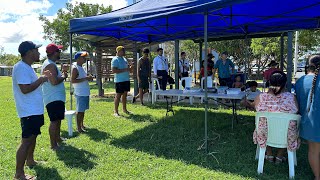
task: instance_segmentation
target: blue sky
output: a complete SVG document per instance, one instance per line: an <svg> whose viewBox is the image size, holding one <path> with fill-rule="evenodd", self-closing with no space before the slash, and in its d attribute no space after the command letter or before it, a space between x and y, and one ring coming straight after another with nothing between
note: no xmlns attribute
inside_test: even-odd
<svg viewBox="0 0 320 180"><path fill-rule="evenodd" d="M0 46L4 48L4 52L8 54L19 54L17 51L19 45L22 41L29 40L39 44L43 44L43 46L39 49L41 56L45 56L45 46L51 42L43 39L43 32L42 23L38 19L39 15L44 15L50 20L55 18L56 14L59 9L64 8L67 2L74 4L77 2L83 2L91 4L101 4L106 6L111 5L116 9L122 8L128 5L132 4L133 0L0 0L1 5L0 10Z"/></svg>

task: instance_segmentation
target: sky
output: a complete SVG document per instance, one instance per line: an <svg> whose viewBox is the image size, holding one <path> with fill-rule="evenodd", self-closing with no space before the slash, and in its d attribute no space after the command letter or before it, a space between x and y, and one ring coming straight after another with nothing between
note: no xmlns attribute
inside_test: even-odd
<svg viewBox="0 0 320 180"><path fill-rule="evenodd" d="M43 15L50 20L54 19L58 10L65 7L65 4L68 2L74 4L77 2L83 2L93 4L112 5L114 10L122 8L133 3L133 0L0 0L0 42L0 46L4 48L4 52L8 54L12 54L19 55L18 51L18 47L21 42L28 40L32 41L37 44L43 44L39 49L41 56L46 56L45 52L45 48L47 44L52 42L43 39L44 34L43 31L42 22L38 20L39 15Z"/></svg>

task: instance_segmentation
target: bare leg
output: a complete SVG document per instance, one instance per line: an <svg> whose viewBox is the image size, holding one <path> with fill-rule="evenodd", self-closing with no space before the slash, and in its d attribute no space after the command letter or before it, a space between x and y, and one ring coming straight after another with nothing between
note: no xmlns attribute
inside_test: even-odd
<svg viewBox="0 0 320 180"><path fill-rule="evenodd" d="M277 148L277 157L281 158L284 157L284 154L286 150L286 148Z"/></svg>
<svg viewBox="0 0 320 180"><path fill-rule="evenodd" d="M78 112L77 115L77 129L79 133L85 132L82 128L81 124L83 120L84 116L84 112Z"/></svg>
<svg viewBox="0 0 320 180"><path fill-rule="evenodd" d="M122 95L122 102L123 108L123 112L127 113L128 111L126 106L127 96L127 91L125 91Z"/></svg>
<svg viewBox="0 0 320 180"><path fill-rule="evenodd" d="M58 147L56 136L56 134L58 126L58 121L51 121L49 127L49 131L50 139L51 149L56 150Z"/></svg>
<svg viewBox="0 0 320 180"><path fill-rule="evenodd" d="M22 178L22 180L25 176L24 169L24 165L27 158L30 147L31 147L33 142L36 137L34 136L32 136L28 138L22 138L21 143L18 148L17 150L16 157L16 169L15 178L20 179L18 178Z"/></svg>
<svg viewBox="0 0 320 180"><path fill-rule="evenodd" d="M31 139L31 142L29 147L27 156L26 161L27 166L33 166L37 164L37 163L34 159L34 152L36 144L36 137L38 136L33 136L31 137L35 137Z"/></svg>
<svg viewBox="0 0 320 180"><path fill-rule="evenodd" d="M273 149L269 146L267 146L266 149L266 155L271 156L273 155L272 150Z"/></svg>
<svg viewBox="0 0 320 180"><path fill-rule="evenodd" d="M308 153L308 157L309 163L313 172L314 176L315 176L315 180L319 180L320 178L320 143L308 141L309 148Z"/></svg>
<svg viewBox="0 0 320 180"><path fill-rule="evenodd" d="M56 137L57 143L61 143L63 141L60 135L61 129L61 120L58 120L57 123Z"/></svg>
<svg viewBox="0 0 320 180"><path fill-rule="evenodd" d="M144 92L143 94L143 89L141 88L139 88L139 95L141 104L143 104L143 96Z"/></svg>
<svg viewBox="0 0 320 180"><path fill-rule="evenodd" d="M118 109L120 100L122 93L116 93L116 95L114 99L114 103L115 107L114 109L114 113L119 114Z"/></svg>
<svg viewBox="0 0 320 180"><path fill-rule="evenodd" d="M85 112L83 112L83 117L81 121L81 127L84 131L85 129L85 127L83 121L84 123L84 118Z"/></svg>

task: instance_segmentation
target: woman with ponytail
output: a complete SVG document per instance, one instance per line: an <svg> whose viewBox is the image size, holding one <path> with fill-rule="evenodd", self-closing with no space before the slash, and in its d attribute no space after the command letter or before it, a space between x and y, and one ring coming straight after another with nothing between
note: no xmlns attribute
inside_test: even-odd
<svg viewBox="0 0 320 180"><path fill-rule="evenodd" d="M296 83L296 93L299 106L299 111L302 117L300 124L300 136L308 141L309 150L308 151L308 155L309 163L311 167L316 180L320 180L320 81L318 77L320 66L320 54L315 54L317 55L312 55L309 59L309 66L307 70L308 74L300 78Z"/></svg>
<svg viewBox="0 0 320 180"><path fill-rule="evenodd" d="M254 102L249 105L255 108L257 112L279 112L296 114L298 112L298 108L296 100L294 95L286 91L285 85L286 87L287 78L286 74L281 71L276 71L271 74L269 81L270 83L269 89L267 93L262 93L255 98ZM285 154L286 148L279 148L274 156L272 152L272 147L266 146L268 127L266 118L260 118L258 129L254 131L253 138L254 143L260 145L260 147L266 147L266 154L265 159L270 162L281 163L286 161ZM288 149L293 150L297 149L299 147L300 143L298 136L298 132L297 125L296 121L291 121L289 125L288 138Z"/></svg>

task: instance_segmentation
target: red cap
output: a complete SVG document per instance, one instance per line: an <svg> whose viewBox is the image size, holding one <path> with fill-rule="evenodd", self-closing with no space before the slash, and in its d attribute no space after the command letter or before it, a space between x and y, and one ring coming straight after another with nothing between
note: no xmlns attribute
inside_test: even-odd
<svg viewBox="0 0 320 180"><path fill-rule="evenodd" d="M50 54L56 52L58 50L63 48L63 46L61 45L57 45L52 43L48 45L47 44L46 51L49 55Z"/></svg>

